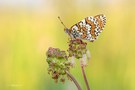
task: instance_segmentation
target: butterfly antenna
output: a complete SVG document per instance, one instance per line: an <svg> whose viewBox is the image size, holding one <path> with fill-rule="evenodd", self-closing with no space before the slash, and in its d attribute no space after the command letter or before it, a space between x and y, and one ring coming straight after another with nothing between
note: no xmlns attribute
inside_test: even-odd
<svg viewBox="0 0 135 90"><path fill-rule="evenodd" d="M62 21L60 17L58 15L58 18L63 26L66 28L67 28L63 22Z"/></svg>

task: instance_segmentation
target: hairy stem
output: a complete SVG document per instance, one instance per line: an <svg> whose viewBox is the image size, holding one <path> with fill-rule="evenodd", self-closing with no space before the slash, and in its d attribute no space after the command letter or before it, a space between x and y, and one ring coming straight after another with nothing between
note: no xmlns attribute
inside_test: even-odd
<svg viewBox="0 0 135 90"><path fill-rule="evenodd" d="M84 79L88 90L90 90L90 87L88 83L86 75L84 70L84 66L83 65L81 66Z"/></svg>
<svg viewBox="0 0 135 90"><path fill-rule="evenodd" d="M67 74L71 79L74 83L78 89L78 90L82 90L79 84L75 78L74 79L73 75L71 75L67 70L66 72Z"/></svg>

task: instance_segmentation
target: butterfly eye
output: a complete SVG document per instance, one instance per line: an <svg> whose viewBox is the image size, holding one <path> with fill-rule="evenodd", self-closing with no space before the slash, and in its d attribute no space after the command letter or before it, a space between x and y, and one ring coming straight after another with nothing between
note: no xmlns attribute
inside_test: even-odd
<svg viewBox="0 0 135 90"><path fill-rule="evenodd" d="M65 28L64 31L67 33L69 33L69 29Z"/></svg>

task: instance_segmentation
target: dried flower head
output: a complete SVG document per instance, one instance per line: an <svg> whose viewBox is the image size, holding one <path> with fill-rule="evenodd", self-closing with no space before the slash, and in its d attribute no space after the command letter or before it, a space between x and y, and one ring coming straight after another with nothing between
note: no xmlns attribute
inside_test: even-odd
<svg viewBox="0 0 135 90"><path fill-rule="evenodd" d="M78 58L82 58L83 54L86 54L87 48L86 50L87 43L82 41L81 39L71 39L69 42L69 47L68 51L69 53L69 57L75 56L75 58L80 59Z"/></svg>
<svg viewBox="0 0 135 90"><path fill-rule="evenodd" d="M90 58L90 53L88 49L86 48L87 44L88 43L84 42L80 39L71 39L69 42L69 47L68 51L69 53L69 57L70 57L74 58L72 57L79 59L80 59L81 65L86 66L87 64L87 60L91 59Z"/></svg>
<svg viewBox="0 0 135 90"><path fill-rule="evenodd" d="M48 73L52 75L52 79L54 79L56 83L57 82L58 82L59 77L60 79L60 81L63 82L65 81L66 71L69 71L71 64L68 60L67 56L65 51L62 51L58 48L54 48L50 47L46 53L47 57L46 61L47 61L49 66L48 71Z"/></svg>

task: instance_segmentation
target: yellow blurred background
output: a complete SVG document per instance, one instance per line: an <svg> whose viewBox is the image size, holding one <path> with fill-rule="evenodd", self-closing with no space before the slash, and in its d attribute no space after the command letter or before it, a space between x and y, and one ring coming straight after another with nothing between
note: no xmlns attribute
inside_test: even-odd
<svg viewBox="0 0 135 90"><path fill-rule="evenodd" d="M87 75L91 90L135 90L135 0L0 0L0 90L77 90L73 82L66 80L65 84L59 83L55 84L51 77L47 72L47 67L48 67L45 54L48 47L55 47L59 48L63 50L67 50L68 46L67 42L68 40L68 35L64 32L63 27L57 18L59 15L68 28L74 24L88 16L93 16L99 14L105 14L107 18L107 22L104 30L99 37L94 43L88 42L88 48L90 51L92 57L87 66L85 70ZM76 67L71 70L71 72L76 78L79 82L83 88L83 90L86 90L86 88L81 72L78 61Z"/></svg>

